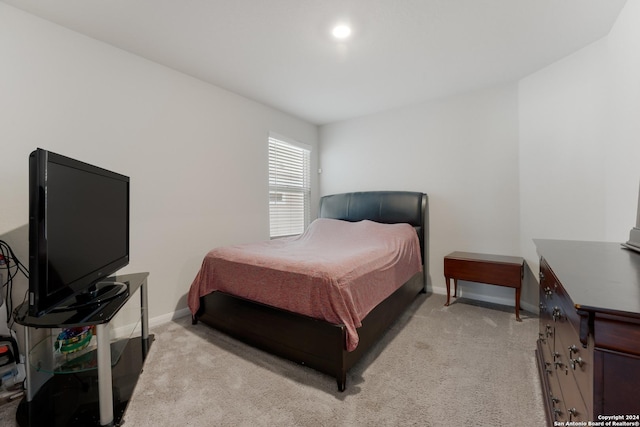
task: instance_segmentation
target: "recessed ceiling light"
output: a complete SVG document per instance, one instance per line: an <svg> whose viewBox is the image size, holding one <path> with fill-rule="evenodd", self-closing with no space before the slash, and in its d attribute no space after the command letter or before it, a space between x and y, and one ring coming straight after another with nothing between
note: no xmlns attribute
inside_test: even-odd
<svg viewBox="0 0 640 427"><path fill-rule="evenodd" d="M349 26L342 24L335 26L332 31L333 36L338 39L345 39L349 37L351 33L351 29Z"/></svg>

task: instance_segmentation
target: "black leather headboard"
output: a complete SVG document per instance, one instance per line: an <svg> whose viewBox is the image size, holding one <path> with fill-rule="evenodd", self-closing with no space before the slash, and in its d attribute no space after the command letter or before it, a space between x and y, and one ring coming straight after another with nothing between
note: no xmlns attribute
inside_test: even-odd
<svg viewBox="0 0 640 427"><path fill-rule="evenodd" d="M320 200L319 212L318 216L322 218L330 218L356 222L366 219L382 223L408 223L415 227L420 241L423 263L425 267L428 260L428 234L429 230L428 219L428 195L418 192L396 191L372 191L370 192L354 192L324 196Z"/></svg>

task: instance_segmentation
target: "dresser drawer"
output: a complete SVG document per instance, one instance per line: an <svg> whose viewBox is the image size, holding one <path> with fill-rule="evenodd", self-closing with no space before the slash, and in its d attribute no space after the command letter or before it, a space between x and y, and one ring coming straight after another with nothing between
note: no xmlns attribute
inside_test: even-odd
<svg viewBox="0 0 640 427"><path fill-rule="evenodd" d="M537 353L539 372L541 376L545 407L547 408L549 419L560 422L567 420L563 396L558 379L558 373L554 366L551 352L548 347L539 340Z"/></svg>
<svg viewBox="0 0 640 427"><path fill-rule="evenodd" d="M555 350L555 326L557 314L553 309L559 305L557 290L557 283L553 280L553 276L546 265L541 264L539 298L539 306L540 310L539 317L539 337L549 348L552 355Z"/></svg>
<svg viewBox="0 0 640 427"><path fill-rule="evenodd" d="M640 399L638 399L638 384L640 384L640 357L628 355L607 350L595 350L595 381L600 385L594 392L594 413L611 414L636 415L640 414Z"/></svg>
<svg viewBox="0 0 640 427"><path fill-rule="evenodd" d="M599 314L595 317L594 326L594 333L597 347L599 348L622 352L637 356L640 356L640 318L623 317L612 314Z"/></svg>
<svg viewBox="0 0 640 427"><path fill-rule="evenodd" d="M546 372L548 389L544 394L549 399L548 403L553 421L586 421L591 419L589 410L585 404L575 382L570 378L571 374L568 376L563 368L555 368L552 363L545 366Z"/></svg>
<svg viewBox="0 0 640 427"><path fill-rule="evenodd" d="M546 295L541 285L540 290L540 297L539 295L540 302L539 306L540 310L539 317L539 338L545 347L548 347L550 354L555 350L555 323L552 317L549 307L553 307L552 295Z"/></svg>
<svg viewBox="0 0 640 427"><path fill-rule="evenodd" d="M575 305L555 275L546 262L543 259L540 266L540 270L541 302L541 306L545 305L545 310L554 322L563 319L567 319L577 333L580 329L580 317L577 312ZM544 301L541 299L544 294Z"/></svg>
<svg viewBox="0 0 640 427"><path fill-rule="evenodd" d="M560 354L560 358L563 364L562 369L566 378L566 382L574 382L581 396L581 398L590 414L593 408L593 379L593 347L592 343L585 348L580 342L578 336L569 323L565 320L559 322L556 326L556 352ZM563 392L565 386L562 382Z"/></svg>
<svg viewBox="0 0 640 427"><path fill-rule="evenodd" d="M567 421L588 421L593 419L590 411L585 404L585 403L575 381L569 378L571 374L567 376L559 372L558 377L562 394L562 398L560 407L562 417Z"/></svg>

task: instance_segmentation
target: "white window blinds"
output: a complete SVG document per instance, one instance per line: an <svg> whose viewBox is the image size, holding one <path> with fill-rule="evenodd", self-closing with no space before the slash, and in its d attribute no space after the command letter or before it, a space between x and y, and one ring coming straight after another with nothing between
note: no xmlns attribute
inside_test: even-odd
<svg viewBox="0 0 640 427"><path fill-rule="evenodd" d="M310 148L302 144L286 141L281 138L269 135L269 204L270 234L271 238L301 234L309 223L310 211Z"/></svg>

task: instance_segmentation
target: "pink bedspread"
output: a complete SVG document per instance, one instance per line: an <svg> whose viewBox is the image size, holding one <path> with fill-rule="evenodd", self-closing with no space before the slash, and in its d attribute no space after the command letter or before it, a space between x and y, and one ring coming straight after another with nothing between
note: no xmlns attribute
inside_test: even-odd
<svg viewBox="0 0 640 427"><path fill-rule="evenodd" d="M347 350L352 352L358 345L357 327L361 326L361 321L373 308L421 270L421 259L419 241L414 228L407 224L382 224L370 221L350 222L322 218L314 221L302 235L296 237L213 249L206 255L201 268L190 288L188 302L191 312L196 313L199 307L199 298L216 290L337 324L344 324L347 329Z"/></svg>

